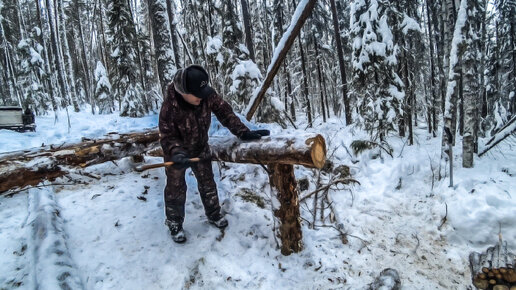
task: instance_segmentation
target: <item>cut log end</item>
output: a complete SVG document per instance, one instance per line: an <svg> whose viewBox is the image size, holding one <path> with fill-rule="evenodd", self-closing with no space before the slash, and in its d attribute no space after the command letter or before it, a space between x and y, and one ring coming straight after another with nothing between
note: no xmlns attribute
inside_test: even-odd
<svg viewBox="0 0 516 290"><path fill-rule="evenodd" d="M310 146L310 143L312 143L310 152L312 160L313 163L316 168L321 169L324 165L326 161L326 148L325 139L320 135L315 136L317 137L311 138L306 140L306 144Z"/></svg>

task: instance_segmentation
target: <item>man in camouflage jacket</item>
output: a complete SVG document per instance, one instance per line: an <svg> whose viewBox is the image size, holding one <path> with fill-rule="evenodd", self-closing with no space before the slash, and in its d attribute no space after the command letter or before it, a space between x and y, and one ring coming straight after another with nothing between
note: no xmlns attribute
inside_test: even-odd
<svg viewBox="0 0 516 290"><path fill-rule="evenodd" d="M229 222L221 215L216 185L213 174L208 139L208 132L211 121L211 113L213 112L219 121L235 135L243 140L251 140L258 139L264 135L268 135L268 131L264 130L252 131L244 125L234 113L230 105L226 102L208 85L209 79L208 73L201 66L193 65L186 68L178 70L172 83L168 86L167 93L160 112L159 121L160 142L163 150L165 162L171 161L175 164L166 168L167 182L164 192L166 223L170 230L174 241L181 243L186 240L182 226L185 214L186 191L185 172L187 168L191 168L198 182L198 188L209 222L220 228L226 227ZM191 162L189 158L200 157L200 162Z"/></svg>

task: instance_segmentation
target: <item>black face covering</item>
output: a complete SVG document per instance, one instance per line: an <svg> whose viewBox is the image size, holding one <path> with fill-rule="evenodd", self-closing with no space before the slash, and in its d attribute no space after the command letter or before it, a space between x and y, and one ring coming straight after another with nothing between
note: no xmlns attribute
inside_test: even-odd
<svg viewBox="0 0 516 290"><path fill-rule="evenodd" d="M175 94L176 94L177 97L176 98L179 106L183 109L194 110L197 108L199 108L203 101L202 99L200 105L194 105L187 102L180 93L176 90Z"/></svg>

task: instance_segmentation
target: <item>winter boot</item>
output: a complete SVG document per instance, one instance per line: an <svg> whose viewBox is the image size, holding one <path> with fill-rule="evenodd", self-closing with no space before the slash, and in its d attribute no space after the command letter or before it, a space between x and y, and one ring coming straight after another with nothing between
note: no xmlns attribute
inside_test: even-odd
<svg viewBox="0 0 516 290"><path fill-rule="evenodd" d="M177 243L183 243L186 241L186 237L182 226L182 223L174 221L166 220L165 224L168 226L172 237L173 241Z"/></svg>
<svg viewBox="0 0 516 290"><path fill-rule="evenodd" d="M220 229L224 228L228 226L228 222L225 218L225 217L220 214L218 214L212 218L208 218L209 223L213 224L215 226Z"/></svg>

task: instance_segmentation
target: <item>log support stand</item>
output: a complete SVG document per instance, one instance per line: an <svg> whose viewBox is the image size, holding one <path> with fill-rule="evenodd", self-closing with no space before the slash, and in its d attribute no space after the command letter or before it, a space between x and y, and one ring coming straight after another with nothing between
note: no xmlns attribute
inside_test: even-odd
<svg viewBox="0 0 516 290"><path fill-rule="evenodd" d="M300 220L299 200L298 197L297 183L294 174L294 169L293 165L287 164L269 164L270 178L270 182L277 190L277 199L280 205L279 208L275 208L274 211L275 218L279 219L279 227L277 233L281 240L281 253L284 255L289 255L292 253L296 253L301 251L303 247L302 242L302 234Z"/></svg>

